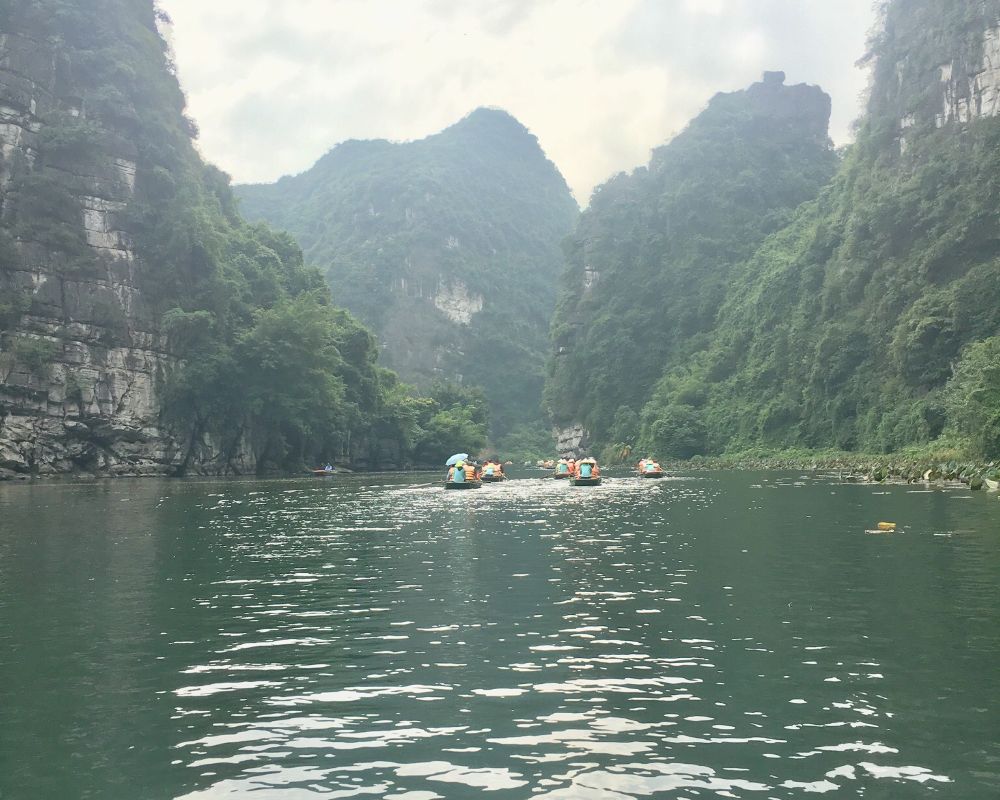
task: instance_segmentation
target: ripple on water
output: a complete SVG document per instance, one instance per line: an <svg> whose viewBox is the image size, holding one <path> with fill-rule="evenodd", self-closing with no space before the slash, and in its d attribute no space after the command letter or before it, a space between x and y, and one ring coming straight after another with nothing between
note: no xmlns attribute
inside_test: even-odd
<svg viewBox="0 0 1000 800"><path fill-rule="evenodd" d="M176 750L204 787L184 796L342 797L367 795L408 800L473 797L487 791L499 797L606 800L660 796L789 797L840 791L860 795L877 783L940 784L952 779L929 766L912 766L886 696L862 687L885 683L887 671L854 634L794 613L752 572L768 562L748 559L749 543L729 530L733 519L713 517L719 485L701 481L647 482L611 478L597 491L576 490L551 480L519 480L469 493L445 493L437 486L382 485L343 492L309 490L212 499L209 529L240 552L230 573L205 585L200 608L219 628L203 663L184 666L185 684L175 690L177 729L203 734L181 740ZM795 481L766 495L810 490L806 483ZM242 525L248 508L268 511L250 527ZM267 673L267 679L246 680L251 672Z"/></svg>

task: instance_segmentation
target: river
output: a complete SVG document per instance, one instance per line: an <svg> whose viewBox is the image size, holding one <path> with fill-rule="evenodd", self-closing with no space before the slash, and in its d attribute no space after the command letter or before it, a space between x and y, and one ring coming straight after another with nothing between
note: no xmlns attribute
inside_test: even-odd
<svg viewBox="0 0 1000 800"><path fill-rule="evenodd" d="M625 800L632 798L811 798L1000 798L1000 505L995 497L955 489L841 484L834 476L764 473L703 473L655 481L611 477L598 489L575 488L525 472L521 478L473 492L444 492L430 475L258 481L130 481L0 486L0 798L255 798L259 800L310 798ZM881 519L899 524L892 535L866 534Z"/></svg>

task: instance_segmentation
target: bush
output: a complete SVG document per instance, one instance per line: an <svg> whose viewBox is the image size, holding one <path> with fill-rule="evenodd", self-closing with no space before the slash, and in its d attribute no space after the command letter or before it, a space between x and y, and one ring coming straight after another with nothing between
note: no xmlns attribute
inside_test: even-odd
<svg viewBox="0 0 1000 800"><path fill-rule="evenodd" d="M948 383L945 393L945 406L950 430L968 438L976 456L988 458L1000 457L1000 337L993 337L971 345L965 350L952 378Z"/></svg>
<svg viewBox="0 0 1000 800"><path fill-rule="evenodd" d="M684 406L672 406L662 410L649 427L647 444L659 458L688 459L707 452L707 429L700 415L695 409Z"/></svg>
<svg viewBox="0 0 1000 800"><path fill-rule="evenodd" d="M58 343L52 340L32 337L22 337L14 340L12 351L15 360L38 378L46 377L49 367L53 361L59 348Z"/></svg>

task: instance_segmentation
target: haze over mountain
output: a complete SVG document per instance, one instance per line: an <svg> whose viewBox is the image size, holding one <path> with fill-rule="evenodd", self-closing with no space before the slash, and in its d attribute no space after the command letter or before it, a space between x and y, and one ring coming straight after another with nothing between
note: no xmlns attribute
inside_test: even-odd
<svg viewBox="0 0 1000 800"><path fill-rule="evenodd" d="M883 29L870 46L875 79L856 145L847 152L832 182L779 230L782 217L761 216L756 227L739 229L747 210L760 207L760 187L783 173L750 156L725 180L697 183L682 172L657 185L657 159L648 172L607 184L580 222L554 335L554 371L547 390L550 408L565 427L582 426L598 444L629 443L677 457L769 446L893 451L950 436L981 454L1000 454L1000 339L1000 215L1000 2L969 0L944 5L932 0L894 0L886 4ZM702 176L731 148L750 146L754 136L734 125L728 131L689 153L677 167ZM714 235L676 222L670 199L684 191L693 218L717 222ZM640 340L644 324L668 340L654 339L652 358L614 332L625 323ZM751 244L773 231L755 253L718 249L719 239ZM776 163L805 178L822 174L783 157ZM625 367L608 374L608 352L628 353ZM698 124L664 150L660 162L679 152ZM580 311L594 323L570 329ZM595 401L581 406L576 398L591 396Z"/></svg>
<svg viewBox="0 0 1000 800"><path fill-rule="evenodd" d="M655 152L648 167L614 178L596 191L567 248L569 263L552 332L555 351L546 392L547 407L563 433L563 448L585 448L589 440L605 443L616 436L613 426L630 428L666 366L685 362L690 352L701 347L714 326L735 265L749 257L766 236L782 227L800 204L815 197L834 172L836 160L828 134L831 99L815 86L784 86L784 73L768 73L762 81L741 92L717 95L683 133Z"/></svg>
<svg viewBox="0 0 1000 800"><path fill-rule="evenodd" d="M195 126L184 114L185 103L158 28L153 0L3 0L0 4L0 352L0 477L79 471L106 475L224 473L295 469L332 459L363 465L401 465L425 459L437 464L454 446L480 447L485 439L485 407L476 399L452 390L447 397L417 397L377 364L374 338L346 312L332 307L321 274L304 265L301 251L287 235L241 219L225 175L202 161L191 143Z"/></svg>
<svg viewBox="0 0 1000 800"><path fill-rule="evenodd" d="M535 137L505 111L480 108L440 133L415 142L349 141L335 147L307 172L268 184L236 187L244 214L290 231L302 246L308 260L325 272L335 298L377 332L386 362L406 380L427 388L443 380L484 387L491 407L494 434L504 436L517 426L541 423L540 403L549 326L562 259L560 245L579 211L558 169L546 158Z"/></svg>
<svg viewBox="0 0 1000 800"><path fill-rule="evenodd" d="M504 111L481 108L439 134L415 142L351 141L339 145L302 175L240 190L248 212L292 229L307 258L289 235L242 219L226 176L200 159L155 4L147 0L3 0L0 4L0 371L0 474L76 471L104 474L169 474L288 469L329 457L358 465L436 463L442 452L484 445L489 405L495 442L542 442L546 436L539 402L557 274L566 269L554 325L546 404L570 448L627 444L679 456L770 448L894 450L937 443L978 455L1000 455L1000 216L1000 0L889 0L867 56L874 80L855 146L835 154L827 135L831 101L818 87L785 85L777 72L743 91L718 94L691 124L654 154L649 166L608 180L582 218L561 174L524 126ZM420 395L375 361L379 351L425 392ZM379 340L329 298L333 294L374 328Z"/></svg>
<svg viewBox="0 0 1000 800"><path fill-rule="evenodd" d="M161 0L174 22L172 39L178 72L202 131L201 150L240 182L267 182L308 169L333 143L353 139L417 140L445 127L475 106L504 107L537 135L584 207L593 188L620 170L631 170L648 160L650 150L684 128L715 92L741 90L767 70L783 68L798 81L821 85L833 97L832 136L839 146L853 140L851 125L859 114L868 74L856 64L875 19L874 0L512 0L407 0L305 0L249 3L244 0Z"/></svg>

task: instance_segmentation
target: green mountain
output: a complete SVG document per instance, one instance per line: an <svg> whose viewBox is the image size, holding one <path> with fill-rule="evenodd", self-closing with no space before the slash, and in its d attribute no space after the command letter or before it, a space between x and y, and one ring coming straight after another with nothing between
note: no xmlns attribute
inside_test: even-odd
<svg viewBox="0 0 1000 800"><path fill-rule="evenodd" d="M560 445L565 451L634 438L639 426L639 414L664 372L687 362L690 354L708 346L736 266L748 259L767 236L787 224L798 205L815 197L837 168L828 133L831 99L815 86L784 86L784 73L767 73L764 80L746 90L714 97L704 112L668 144L655 150L648 166L628 175L621 174L597 189L567 246L568 263L552 331L555 351L546 388L546 405L562 433Z"/></svg>
<svg viewBox="0 0 1000 800"><path fill-rule="evenodd" d="M310 260L324 270L335 299L376 330L386 362L408 380L426 388L443 379L483 387L490 403L494 435L503 436L517 426L542 422L540 406L548 332L561 262L560 241L571 229L579 210L557 168L545 156L534 137L511 116L501 110L479 109L441 133L414 142L349 141L335 147L306 172L271 184L236 187L244 214L291 231Z"/></svg>
<svg viewBox="0 0 1000 800"><path fill-rule="evenodd" d="M873 78L870 101L856 140L831 184L736 272L709 340L681 362L665 364L663 380L642 412L642 439L668 452L738 450L757 445L890 451L934 441L942 435L960 437L980 455L1000 455L1000 451L1000 282L1000 2L973 0L943 4L929 0L894 0L886 5L881 30L871 43Z"/></svg>
<svg viewBox="0 0 1000 800"><path fill-rule="evenodd" d="M421 454L438 460L442 448L483 442L485 408L476 397L455 392L447 397L416 398L376 364L376 340L346 312L332 307L321 273L304 265L302 253L289 236L241 219L226 175L201 161L192 143L195 132L158 27L166 21L149 0L0 0L0 478L20 473L173 474L188 472L234 472L297 467L323 459L402 463Z"/></svg>
<svg viewBox="0 0 1000 800"><path fill-rule="evenodd" d="M669 457L798 447L887 452L937 442L987 456L1000 456L1000 7L999 1L890 0L867 57L874 71L868 109L831 182L811 201L831 164L827 153L736 125L711 135L703 118L661 152L647 173L615 180L599 193L577 232L554 335L558 350L546 396L557 420L589 430L598 444L631 444ZM788 185L793 191L778 189L781 202L762 203L772 187ZM673 168L656 190L650 187L665 163ZM760 127L775 125L773 115L761 109ZM771 183L787 165L789 184ZM685 211L698 227L676 224ZM794 200L806 200L788 221ZM671 201L686 190L682 207ZM770 152L771 165L755 157Z"/></svg>

